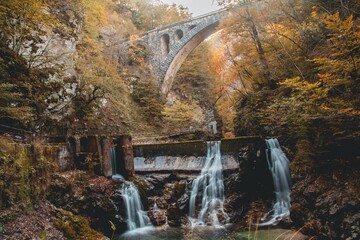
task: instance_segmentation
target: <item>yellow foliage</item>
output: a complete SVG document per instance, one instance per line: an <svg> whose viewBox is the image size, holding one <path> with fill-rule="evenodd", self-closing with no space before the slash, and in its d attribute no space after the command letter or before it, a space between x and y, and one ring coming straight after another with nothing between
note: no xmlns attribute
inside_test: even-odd
<svg viewBox="0 0 360 240"><path fill-rule="evenodd" d="M99 27L108 24L108 13L106 10L106 5L104 4L109 4L109 0L81 0L84 11L84 17L85 27L87 31L92 37L96 37L98 34Z"/></svg>
<svg viewBox="0 0 360 240"><path fill-rule="evenodd" d="M164 115L164 120L170 124L170 126L176 129L186 129L192 127L201 127L204 119L204 114L201 110L197 101L185 102L180 101L176 100L172 106L166 106L162 112L163 117Z"/></svg>

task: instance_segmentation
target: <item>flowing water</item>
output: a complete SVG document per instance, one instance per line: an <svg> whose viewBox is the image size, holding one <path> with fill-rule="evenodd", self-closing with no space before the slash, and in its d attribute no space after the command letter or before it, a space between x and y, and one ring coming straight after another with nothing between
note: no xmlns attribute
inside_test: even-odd
<svg viewBox="0 0 360 240"><path fill-rule="evenodd" d="M223 207L224 201L224 189L220 148L220 141L207 142L207 155L204 166L201 171L201 174L194 180L192 184L189 208L189 219L192 225L193 226L209 224L215 226L222 226L222 223L229 223L229 217L224 211ZM201 211L197 214L196 210L196 204L200 189L202 190Z"/></svg>
<svg viewBox="0 0 360 240"><path fill-rule="evenodd" d="M224 211L223 207L224 201L224 188L221 157L220 150L220 142L207 142L207 156L200 174L192 183L191 194L189 202L189 218L191 226L183 226L180 228L175 228L171 227L167 224L159 227L152 227L150 220L146 213L143 209L138 192L134 184L130 182L125 182L121 192L124 198L128 219L128 230L132 230L125 233L117 239L122 240L147 239L150 240L163 240L167 239L178 240L182 239L215 240L245 239L272 240L283 240L287 239L300 240L308 239L307 237L294 230L265 228L248 231L240 231L241 227L233 225L224 225L229 222L229 217ZM289 162L276 139L270 139L266 141L267 147L267 157L268 165L274 179L275 197L272 210L268 213L264 223L259 224L265 226L274 224L282 218L289 216L290 200L290 185ZM153 211L161 211L155 202L151 209Z"/></svg>
<svg viewBox="0 0 360 240"><path fill-rule="evenodd" d="M271 211L263 217L264 223L258 224L261 226L272 225L277 224L280 220L284 218L289 217L290 213L290 194L291 192L290 187L291 185L289 169L289 160L281 149L280 145L277 139L267 139L266 142L267 148L266 153L269 169L272 175L274 184L275 197L273 206Z"/></svg>
<svg viewBox="0 0 360 240"><path fill-rule="evenodd" d="M118 172L117 162L116 155L116 150L114 146L112 149L111 147L111 154L112 170L112 179L115 180L124 180L124 177L119 173Z"/></svg>
<svg viewBox="0 0 360 240"><path fill-rule="evenodd" d="M130 231L141 228L150 227L152 226L151 222L148 216L147 215L146 211L143 210L143 207L140 196L136 187L133 183L129 182L127 182L123 184L121 191L122 196L124 200L127 216L127 220L128 230Z"/></svg>
<svg viewBox="0 0 360 240"><path fill-rule="evenodd" d="M130 234L125 234L118 238L118 240L138 240L142 239L151 240L235 240L251 240L255 239L260 240L304 240L309 238L296 231L287 229L263 229L248 231L240 231L228 230L225 228L218 228L206 226L200 228L188 229L173 228L171 227L154 229L146 232L138 232Z"/></svg>

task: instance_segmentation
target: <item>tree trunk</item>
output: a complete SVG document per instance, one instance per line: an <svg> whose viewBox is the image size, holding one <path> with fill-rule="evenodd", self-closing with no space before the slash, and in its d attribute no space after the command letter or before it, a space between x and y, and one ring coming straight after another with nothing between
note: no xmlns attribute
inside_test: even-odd
<svg viewBox="0 0 360 240"><path fill-rule="evenodd" d="M275 87L274 81L272 80L267 60L265 56L264 50L262 46L262 44L260 40L258 31L256 26L248 9L246 10L247 14L247 21L250 25L251 30L251 34L253 38L254 42L256 46L257 52L259 54L259 58L261 66L263 70L263 74L264 80L268 87L272 89Z"/></svg>

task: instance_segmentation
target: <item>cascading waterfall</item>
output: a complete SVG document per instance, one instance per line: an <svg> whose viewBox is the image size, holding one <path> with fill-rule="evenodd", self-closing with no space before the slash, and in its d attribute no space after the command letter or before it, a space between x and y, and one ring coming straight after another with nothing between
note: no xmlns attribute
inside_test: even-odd
<svg viewBox="0 0 360 240"><path fill-rule="evenodd" d="M146 211L143 210L143 206L141 202L140 196L136 187L133 183L129 182L125 182L122 187L121 193L124 200L125 205L126 209L127 217L128 230L134 230L139 228L148 227L152 226L151 222L148 216L147 215Z"/></svg>
<svg viewBox="0 0 360 240"><path fill-rule="evenodd" d="M272 175L274 184L275 197L273 206L271 211L266 214L262 219L262 220L267 222L259 224L260 226L273 225L278 223L282 219L290 216L290 195L291 191L290 189L291 183L289 169L289 160L281 149L280 145L277 139L267 139L266 142L267 148L266 153L269 169Z"/></svg>
<svg viewBox="0 0 360 240"><path fill-rule="evenodd" d="M112 147L111 150L111 155L112 171L112 179L115 180L124 180L124 177L120 174L117 172L118 167L117 166L116 155L116 151L115 147Z"/></svg>
<svg viewBox="0 0 360 240"><path fill-rule="evenodd" d="M69 153L68 149L66 145L61 145L60 150L58 154L59 164L61 166L59 166L61 170L66 170L69 160L70 156L70 151Z"/></svg>
<svg viewBox="0 0 360 240"><path fill-rule="evenodd" d="M223 207L224 199L224 188L222 172L222 167L220 149L220 140L215 142L207 142L207 155L204 166L201 171L201 174L194 180L192 184L189 208L189 219L192 225L192 226L210 224L214 226L222 226L221 222L229 223L229 217L224 211ZM202 190L202 195L201 210L196 218L196 199L201 188ZM219 220L219 216L221 216L221 220Z"/></svg>
<svg viewBox="0 0 360 240"><path fill-rule="evenodd" d="M115 175L116 173L117 166L116 165L116 154L115 147L112 147L111 150L111 155L112 171L112 175Z"/></svg>

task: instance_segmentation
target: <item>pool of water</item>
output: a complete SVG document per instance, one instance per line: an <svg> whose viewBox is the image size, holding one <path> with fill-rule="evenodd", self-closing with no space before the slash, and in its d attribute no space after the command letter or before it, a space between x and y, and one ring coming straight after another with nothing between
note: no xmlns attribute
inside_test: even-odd
<svg viewBox="0 0 360 240"><path fill-rule="evenodd" d="M118 236L118 240L138 240L142 239L151 240L180 240L184 239L195 240L265 240L303 240L308 239L307 237L294 230L284 229L276 228L278 229L273 229L269 228L265 229L261 229L254 231L236 231L225 228L207 227L202 226L202 227L179 229L180 228L162 227L163 228L148 227L127 232L119 237Z"/></svg>

